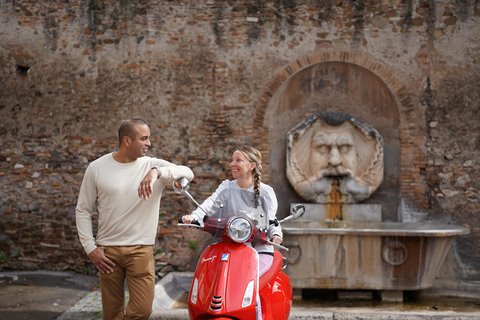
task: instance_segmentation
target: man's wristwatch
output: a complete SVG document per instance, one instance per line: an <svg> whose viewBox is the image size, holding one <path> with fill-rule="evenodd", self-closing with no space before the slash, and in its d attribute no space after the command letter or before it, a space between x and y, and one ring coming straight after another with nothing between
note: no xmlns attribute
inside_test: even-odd
<svg viewBox="0 0 480 320"><path fill-rule="evenodd" d="M160 171L158 166L155 166L151 168L151 170L156 169L157 171L157 179L158 177L160 172L158 171Z"/></svg>

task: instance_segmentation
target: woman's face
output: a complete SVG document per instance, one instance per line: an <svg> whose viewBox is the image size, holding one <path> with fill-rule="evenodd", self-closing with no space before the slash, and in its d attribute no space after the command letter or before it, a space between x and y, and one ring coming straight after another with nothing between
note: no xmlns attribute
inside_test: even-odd
<svg viewBox="0 0 480 320"><path fill-rule="evenodd" d="M234 152L232 156L232 160L230 164L230 168L232 173L233 178L236 179L245 177L247 175L252 175L252 171L255 167L255 163L254 162L250 162L241 151L238 150Z"/></svg>

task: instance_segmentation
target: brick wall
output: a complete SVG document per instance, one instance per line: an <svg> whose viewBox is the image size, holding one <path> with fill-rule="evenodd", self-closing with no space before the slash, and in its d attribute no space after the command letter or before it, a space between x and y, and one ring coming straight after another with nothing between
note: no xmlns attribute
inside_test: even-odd
<svg viewBox="0 0 480 320"><path fill-rule="evenodd" d="M301 70L320 63L338 61L360 66L378 76L392 92L397 102L400 122L400 171L399 192L402 202L413 214L420 213L472 227L472 234L457 241L471 245L456 247L462 258L456 262L463 267L457 277L467 277L478 272L479 222L475 217L479 210L478 139L478 106L479 16L479 4L447 1L384 1L380 2L350 1L119 1L0 1L0 118L0 252L5 252L5 259L0 261L0 268L79 270L92 267L78 242L74 220L75 203L84 171L89 162L117 148L116 130L123 119L136 116L150 122L154 147L150 155L190 166L197 176L191 191L198 200L206 198L223 179L229 178L228 159L234 147L251 143L263 151L265 165L264 180L269 181L271 148L274 138L265 123L276 94L289 79ZM167 189L162 200L157 248L163 252L157 256L159 261L181 270L192 268L200 249L189 249L189 241L205 242L200 232L175 227L178 217L194 208L191 204ZM457 112L465 116L458 120L451 116ZM288 132L279 122L278 132Z"/></svg>

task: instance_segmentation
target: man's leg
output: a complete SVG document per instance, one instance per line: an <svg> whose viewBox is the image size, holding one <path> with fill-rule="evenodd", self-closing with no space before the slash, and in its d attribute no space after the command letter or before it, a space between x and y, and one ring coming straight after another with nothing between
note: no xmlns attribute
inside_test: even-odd
<svg viewBox="0 0 480 320"><path fill-rule="evenodd" d="M112 267L114 271L110 274L100 273L100 284L102 297L103 317L104 320L120 320L124 316L125 306L125 290L124 286L125 280L125 273L122 264L122 256L121 247L105 247L105 255L116 264Z"/></svg>
<svg viewBox="0 0 480 320"><path fill-rule="evenodd" d="M125 265L127 284L129 289L130 297L129 301L127 305L126 314L124 319L129 319L147 320L152 312L152 307L155 289L155 274L153 254L153 246L132 246L123 248L129 248Z"/></svg>

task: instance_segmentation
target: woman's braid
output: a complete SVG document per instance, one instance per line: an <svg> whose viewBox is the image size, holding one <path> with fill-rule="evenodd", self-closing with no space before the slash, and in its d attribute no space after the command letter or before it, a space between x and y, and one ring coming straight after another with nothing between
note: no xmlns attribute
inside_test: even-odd
<svg viewBox="0 0 480 320"><path fill-rule="evenodd" d="M243 146L238 149L246 156L248 160L255 163L256 165L252 172L254 181L255 202L255 206L258 207L259 203L260 192L261 174L262 169L261 162L262 157L260 151L252 147L248 146Z"/></svg>
<svg viewBox="0 0 480 320"><path fill-rule="evenodd" d="M260 192L261 172L261 165L259 164L257 164L252 173L253 173L254 184L255 200L255 206L258 207L259 203L258 198L259 200Z"/></svg>

